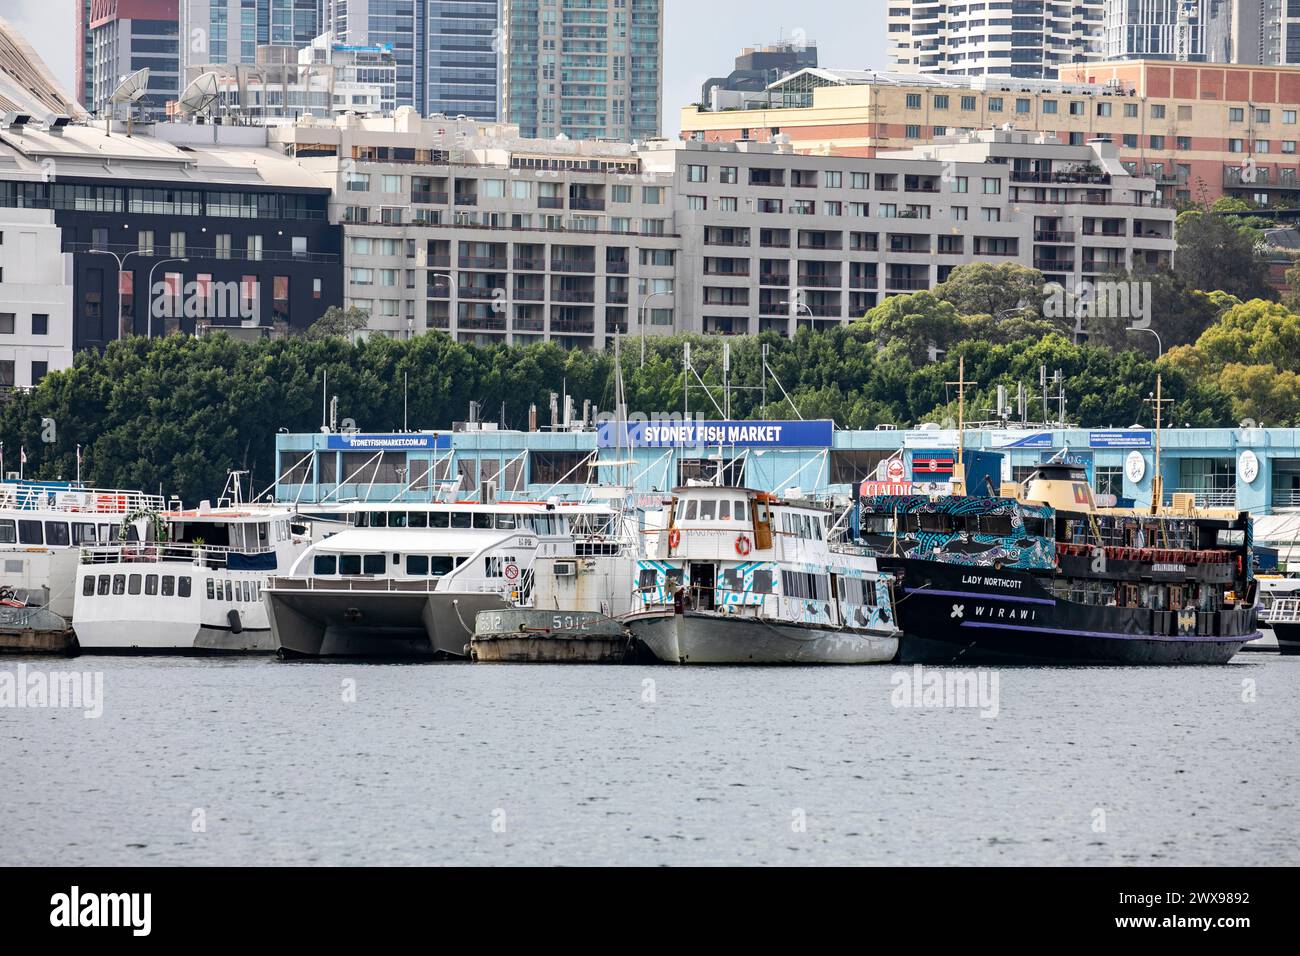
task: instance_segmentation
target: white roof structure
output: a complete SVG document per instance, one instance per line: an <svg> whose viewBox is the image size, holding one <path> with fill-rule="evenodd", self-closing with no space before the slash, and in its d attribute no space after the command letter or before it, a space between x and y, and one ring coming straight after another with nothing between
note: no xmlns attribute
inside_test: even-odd
<svg viewBox="0 0 1300 956"><path fill-rule="evenodd" d="M84 120L87 116L86 112L61 86L43 61L22 35L5 20L0 17L0 112L25 114L44 123L49 116L65 116L75 120Z"/></svg>

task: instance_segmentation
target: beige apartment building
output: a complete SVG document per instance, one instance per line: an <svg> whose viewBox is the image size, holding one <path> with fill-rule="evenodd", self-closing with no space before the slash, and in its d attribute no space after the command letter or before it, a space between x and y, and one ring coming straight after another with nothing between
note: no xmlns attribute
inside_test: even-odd
<svg viewBox="0 0 1300 956"><path fill-rule="evenodd" d="M964 262L1019 262L1067 286L1117 270L1161 267L1171 262L1173 210L1156 202L1156 183L1127 174L1110 143L1074 146L1022 133L986 131L962 141L872 158L797 154L789 145L655 140L639 145L522 139L514 127L420 118L406 109L394 117L304 121L268 135L334 187L331 218L344 224L346 300L371 314L373 330L400 337L438 328L465 342L553 340L570 347L606 347L616 333L792 334L800 326L852 322L889 295L931 288Z"/></svg>
<svg viewBox="0 0 1300 956"><path fill-rule="evenodd" d="M1278 198L1300 201L1300 123L1300 68L1184 63L1151 60L1080 64L1060 70L1061 80L1041 80L812 69L782 79L741 107L712 112L693 106L682 110L682 138L714 142L789 142L800 152L871 157L887 150L908 148L976 130L1007 127L1051 134L1064 143L1078 145L1103 137L1117 146L1120 160L1131 173L1155 180L1163 202L1209 202L1225 194L1246 196L1268 204Z"/></svg>

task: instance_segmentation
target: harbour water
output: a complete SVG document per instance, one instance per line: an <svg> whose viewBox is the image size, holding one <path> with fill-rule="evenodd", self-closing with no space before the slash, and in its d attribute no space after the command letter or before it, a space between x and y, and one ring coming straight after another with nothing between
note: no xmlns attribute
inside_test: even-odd
<svg viewBox="0 0 1300 956"><path fill-rule="evenodd" d="M74 709L0 708L0 761L5 769L0 824L0 864L296 864L714 864L1269 865L1300 863L1295 833L1300 805L1300 659L1245 653L1227 667L998 669L995 717L977 707L900 706L900 688L917 674L896 665L802 669L303 664L258 660L103 658L0 660L0 673L86 671L103 674L103 714L95 720Z"/></svg>

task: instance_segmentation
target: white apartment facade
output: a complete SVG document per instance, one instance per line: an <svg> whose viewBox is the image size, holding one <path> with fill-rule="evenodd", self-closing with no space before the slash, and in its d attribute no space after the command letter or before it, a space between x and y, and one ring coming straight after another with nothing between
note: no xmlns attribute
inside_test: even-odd
<svg viewBox="0 0 1300 956"><path fill-rule="evenodd" d="M938 0L887 0L887 20L892 60L900 72L943 73L971 76L997 75L1031 79L1053 79L1063 65L1102 59L1103 0L1085 0L1069 3L1058 0L988 0L981 2Z"/></svg>
<svg viewBox="0 0 1300 956"><path fill-rule="evenodd" d="M800 325L830 325L853 321L890 295L934 288L957 266L969 262L1014 263L1042 270L1046 279L1070 288L1116 271L1170 264L1173 252L1173 209L1157 205L1155 181L1129 176L1111 143L1070 146L1025 133L985 131L972 136L870 159L810 156L765 144L689 142L642 153L647 169L671 171L681 243L676 280L678 313L688 329L709 334L793 333Z"/></svg>
<svg viewBox="0 0 1300 956"><path fill-rule="evenodd" d="M73 360L73 302L72 255L62 252L62 237L51 210L0 208L0 388L30 388L48 372L70 367Z"/></svg>

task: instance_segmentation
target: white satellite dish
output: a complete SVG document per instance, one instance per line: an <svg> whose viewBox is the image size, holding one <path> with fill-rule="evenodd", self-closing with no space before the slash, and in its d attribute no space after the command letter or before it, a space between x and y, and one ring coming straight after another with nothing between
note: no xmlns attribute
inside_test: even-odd
<svg viewBox="0 0 1300 956"><path fill-rule="evenodd" d="M144 68L130 74L119 84L110 97L112 103L133 103L137 101L147 92L150 75L150 68Z"/></svg>
<svg viewBox="0 0 1300 956"><path fill-rule="evenodd" d="M180 111L185 114L196 114L206 111L218 97L220 92L220 86L218 77L216 73L208 72L200 75L187 86L177 101Z"/></svg>

